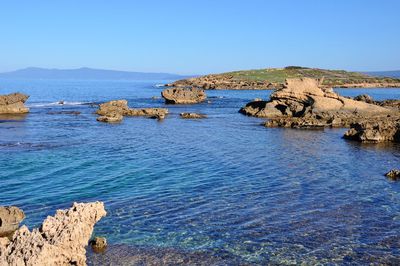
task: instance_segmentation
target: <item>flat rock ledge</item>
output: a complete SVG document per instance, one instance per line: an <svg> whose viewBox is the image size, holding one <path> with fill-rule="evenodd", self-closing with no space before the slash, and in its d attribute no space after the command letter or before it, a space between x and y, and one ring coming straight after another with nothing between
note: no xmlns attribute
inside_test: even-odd
<svg viewBox="0 0 400 266"><path fill-rule="evenodd" d="M307 78L297 78L293 79L287 79L285 85L271 94L269 101L252 101L238 111L241 113L250 116L265 118L270 119L264 125L268 127L312 128L335 127L350 127L351 124L368 119L387 119L387 117L400 117L398 109L392 108L388 104L380 105L366 102L372 100L365 96L361 96L356 100L346 97L341 96L329 88L322 87L322 80Z"/></svg>
<svg viewBox="0 0 400 266"><path fill-rule="evenodd" d="M162 97L165 99L166 103L171 104L194 104L202 102L206 100L207 96L204 90L196 88L169 88L161 92Z"/></svg>
<svg viewBox="0 0 400 266"><path fill-rule="evenodd" d="M29 112L29 108L27 108L24 104L30 96L20 93L11 93L13 94L4 95L0 95L0 114L22 114L27 113Z"/></svg>
<svg viewBox="0 0 400 266"><path fill-rule="evenodd" d="M97 119L97 121L102 122L121 122L124 116L143 116L151 118L164 119L168 113L168 109L164 108L129 108L127 100L116 100L100 104L96 114L101 115Z"/></svg>
<svg viewBox="0 0 400 266"><path fill-rule="evenodd" d="M86 247L93 231L94 226L106 213L103 202L94 202L92 203L74 203L70 209L66 210L58 210L54 216L48 216L43 223L41 227L31 231L24 225L14 233L12 239L4 238L0 238L0 265L73 265L86 265Z"/></svg>
<svg viewBox="0 0 400 266"><path fill-rule="evenodd" d="M195 113L180 113L180 117L184 119L199 119L206 118L207 116L203 114Z"/></svg>

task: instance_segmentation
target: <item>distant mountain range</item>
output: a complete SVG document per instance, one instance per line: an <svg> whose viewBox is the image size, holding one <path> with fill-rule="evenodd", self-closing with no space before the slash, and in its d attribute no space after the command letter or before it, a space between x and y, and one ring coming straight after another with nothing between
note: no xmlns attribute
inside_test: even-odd
<svg viewBox="0 0 400 266"><path fill-rule="evenodd" d="M385 77L389 77L400 78L400 70L397 70L393 71L384 71L368 72L363 72L366 74L373 76Z"/></svg>
<svg viewBox="0 0 400 266"><path fill-rule="evenodd" d="M186 78L189 76L184 76L175 74L163 73L154 73L136 72L122 71L98 69L87 68L69 69L51 69L32 67L27 68L9 72L0 73L0 78L15 79L60 79L93 80L174 80L179 79Z"/></svg>

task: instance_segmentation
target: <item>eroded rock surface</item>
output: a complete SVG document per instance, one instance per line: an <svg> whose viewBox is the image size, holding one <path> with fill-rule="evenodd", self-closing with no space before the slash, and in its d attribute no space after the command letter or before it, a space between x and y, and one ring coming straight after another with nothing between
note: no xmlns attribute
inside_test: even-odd
<svg viewBox="0 0 400 266"><path fill-rule="evenodd" d="M207 97L205 92L201 89L195 88L186 89L188 88L171 88L164 90L161 94L164 99L165 99L166 103L175 104L192 104L199 103L205 101Z"/></svg>
<svg viewBox="0 0 400 266"><path fill-rule="evenodd" d="M40 228L31 231L25 226L23 226L15 232L11 241L0 241L0 265L86 265L86 255L85 246L87 245L93 230L95 223L99 221L106 213L103 202L96 202L92 203L74 203L70 209L66 210L58 210L54 216L47 217Z"/></svg>
<svg viewBox="0 0 400 266"><path fill-rule="evenodd" d="M308 78L298 78L294 79L287 79L284 87L271 94L269 101L254 101L249 103L239 111L242 113L250 116L261 117L270 119L265 125L269 127L279 126L280 127L324 127L328 126L337 127L348 127L352 124L363 119L372 117L376 118L381 117L386 118L389 114L396 115L393 109L380 106L362 101L358 101L345 97L339 95L331 89L322 87L320 80ZM361 99L366 99L366 96Z"/></svg>
<svg viewBox="0 0 400 266"><path fill-rule="evenodd" d="M19 224L25 217L25 215L23 211L17 207L13 206L8 206L10 207L0 207L0 237L7 236L19 228Z"/></svg>
<svg viewBox="0 0 400 266"><path fill-rule="evenodd" d="M168 114L168 109L164 108L129 108L127 100L116 100L108 102L99 105L99 109L95 112L101 116L97 118L97 121L104 122L119 122L123 120L123 116L146 116L146 117L162 119Z"/></svg>
<svg viewBox="0 0 400 266"><path fill-rule="evenodd" d="M27 108L24 104L29 97L30 96L20 93L11 93L13 94L4 95L0 95L0 114L18 114L27 113L29 112L29 108Z"/></svg>
<svg viewBox="0 0 400 266"><path fill-rule="evenodd" d="M373 121L365 121L352 124L350 129L345 133L344 138L352 140L356 140L361 142L365 142L374 143L391 141L396 142L400 142L400 120L392 119L386 118L388 119L384 119Z"/></svg>

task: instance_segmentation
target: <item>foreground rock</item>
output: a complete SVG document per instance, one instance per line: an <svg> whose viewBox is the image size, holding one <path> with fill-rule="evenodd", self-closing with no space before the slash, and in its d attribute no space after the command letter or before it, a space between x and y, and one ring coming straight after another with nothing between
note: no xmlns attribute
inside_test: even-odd
<svg viewBox="0 0 400 266"><path fill-rule="evenodd" d="M391 119L391 117L387 117L386 119L377 120L373 121L367 121L359 122L352 124L350 129L345 133L344 138L352 140L356 140L362 142L375 143L392 141L390 142L400 142L400 120L396 119Z"/></svg>
<svg viewBox="0 0 400 266"><path fill-rule="evenodd" d="M19 224L25 217L25 216L24 212L20 209L16 207L12 206L8 207L0 207L0 237L8 236L16 230L18 229L19 225Z"/></svg>
<svg viewBox="0 0 400 266"><path fill-rule="evenodd" d="M95 224L97 222L106 215L103 203L99 202L93 203L74 203L72 207L68 210L58 210L54 217L50 216L46 218L42 225L39 229L34 229L31 233L25 225L15 232L11 241L4 240L0 241L0 265L86 265L85 246L87 245Z"/></svg>
<svg viewBox="0 0 400 266"><path fill-rule="evenodd" d="M170 88L170 89L163 90L161 94L164 99L165 99L166 103L173 104L192 104L199 103L205 101L207 97L205 92L201 89L193 88L189 89L185 88Z"/></svg>
<svg viewBox="0 0 400 266"><path fill-rule="evenodd" d="M186 119L199 119L206 118L207 116L203 114L193 113L182 113L180 114L181 118Z"/></svg>
<svg viewBox="0 0 400 266"><path fill-rule="evenodd" d="M13 94L4 95L0 95L0 114L18 114L27 113L29 112L29 108L25 107L24 103L25 103L29 96L21 93L11 93Z"/></svg>
<svg viewBox="0 0 400 266"><path fill-rule="evenodd" d="M390 114L394 114L393 110L388 108L340 96L331 89L324 88L319 84L323 81L309 78L287 79L283 88L278 90L271 94L269 101L254 101L249 103L239 111L242 113L250 116L261 117L271 119L265 125L271 127L271 126L292 127L324 127L328 126L339 127L349 127L351 123L356 122L367 117L385 117Z"/></svg>
<svg viewBox="0 0 400 266"><path fill-rule="evenodd" d="M97 118L97 121L104 122L119 122L123 120L123 116L145 116L151 118L163 119L168 113L168 109L164 108L129 108L127 100L116 100L108 102L99 105L99 109L95 112L101 116Z"/></svg>
<svg viewBox="0 0 400 266"><path fill-rule="evenodd" d="M386 172L385 176L394 181L400 180L400 170L396 169L394 169L390 170L387 174Z"/></svg>

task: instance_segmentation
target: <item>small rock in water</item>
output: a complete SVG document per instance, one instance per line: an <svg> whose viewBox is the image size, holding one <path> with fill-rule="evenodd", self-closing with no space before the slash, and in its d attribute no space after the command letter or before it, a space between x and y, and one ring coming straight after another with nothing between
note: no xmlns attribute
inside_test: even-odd
<svg viewBox="0 0 400 266"><path fill-rule="evenodd" d="M188 119L197 119L206 118L207 116L203 114L193 113L180 113L181 118Z"/></svg>
<svg viewBox="0 0 400 266"><path fill-rule="evenodd" d="M100 253L104 252L107 247L107 243L106 238L102 237L95 237L94 239L90 241L90 244L92 248L95 253Z"/></svg>
<svg viewBox="0 0 400 266"><path fill-rule="evenodd" d="M160 97L158 96L153 96L152 99L155 100L160 99Z"/></svg>
<svg viewBox="0 0 400 266"><path fill-rule="evenodd" d="M58 102L58 104L63 105L66 103L62 100Z"/></svg>
<svg viewBox="0 0 400 266"><path fill-rule="evenodd" d="M396 169L394 169L390 170L387 174L386 172L385 176L392 180L396 181L400 179L400 170Z"/></svg>

